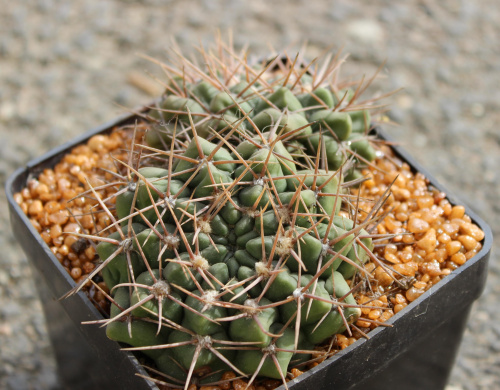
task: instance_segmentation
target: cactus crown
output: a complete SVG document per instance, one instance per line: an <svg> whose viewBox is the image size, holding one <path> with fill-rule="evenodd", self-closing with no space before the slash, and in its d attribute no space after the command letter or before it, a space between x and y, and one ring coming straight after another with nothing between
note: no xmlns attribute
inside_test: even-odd
<svg viewBox="0 0 500 390"><path fill-rule="evenodd" d="M135 144L127 162L122 162L124 174L115 198L99 200L103 210L109 213L113 225L94 239L102 263L91 276L100 271L110 291L112 303L110 318L105 321L108 337L127 344L151 358L162 382L186 389L192 382L214 384L228 369L253 381L259 376L286 381L287 371L329 354L316 348L336 334L346 331L362 313L352 294L365 275L363 267L373 248L369 232L375 220L371 213L357 219L356 200L349 195L349 186L360 183L359 164L369 164L375 157L376 149L369 139L371 100L358 102L366 84L355 85L338 82L340 58L304 64L300 58L279 57L253 65L241 54L220 43L215 52L202 51L203 69L181 55L178 66L160 64L166 75L165 94L154 106L138 114L140 122L135 127L146 129L144 142Z"/></svg>

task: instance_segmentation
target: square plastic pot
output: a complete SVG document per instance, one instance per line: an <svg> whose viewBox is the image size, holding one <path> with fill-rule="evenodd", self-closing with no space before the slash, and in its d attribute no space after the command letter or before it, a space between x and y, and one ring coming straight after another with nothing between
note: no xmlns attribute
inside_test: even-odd
<svg viewBox="0 0 500 390"><path fill-rule="evenodd" d="M290 390L323 389L348 390L402 388L409 390L441 389L445 387L457 353L473 302L480 297L484 287L487 273L487 264L492 243L492 235L489 226L466 206L466 212L485 233L483 250L386 322L394 327L379 327L369 333L370 340L361 339L287 384ZM73 389L157 389L156 385L145 378L147 374L133 354L119 350L122 346L106 337L104 328L93 325L81 325L82 321L102 319L101 315L83 292L62 301L62 296L75 286L74 282L41 238L13 198L13 194L25 187L28 180L39 175L45 168L52 167L75 146L85 142L95 134L111 131L113 127L134 122L134 116L125 116L95 129L29 163L25 168L17 170L7 181L6 190L10 211L11 225L15 236L21 245L33 269L33 273L45 314L49 332L57 360L60 378L65 387ZM446 193L452 204L464 204L435 180L401 148L396 146L393 150L415 170L422 172L430 181L433 186ZM382 132L378 131L379 138L386 138Z"/></svg>

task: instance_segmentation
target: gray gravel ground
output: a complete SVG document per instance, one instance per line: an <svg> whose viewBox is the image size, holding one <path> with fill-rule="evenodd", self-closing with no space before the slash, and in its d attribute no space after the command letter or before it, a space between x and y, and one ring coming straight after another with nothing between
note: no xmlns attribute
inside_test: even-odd
<svg viewBox="0 0 500 390"><path fill-rule="evenodd" d="M247 42L254 55L267 55L271 49L309 41L311 56L331 45L351 53L351 68L370 74L385 60L383 91L406 88L392 99L391 118L401 125L387 129L438 178L490 223L496 236L500 231L500 169L500 106L500 24L500 6L497 0L386 1L380 0L249 1L85 0L27 0L3 2L0 8L0 179L2 185L15 168L83 132L123 112L115 103L133 107L149 101L151 97L131 81L146 70L155 71L153 66L135 54L142 53L165 59L172 36L183 47L212 41L216 29L232 29L237 47ZM54 362L41 311L24 255L9 228L5 194L0 192L0 249L0 389L57 389L58 385ZM448 389L500 389L500 271L498 250L494 249L491 258L489 280L484 294L474 306L471 318Z"/></svg>

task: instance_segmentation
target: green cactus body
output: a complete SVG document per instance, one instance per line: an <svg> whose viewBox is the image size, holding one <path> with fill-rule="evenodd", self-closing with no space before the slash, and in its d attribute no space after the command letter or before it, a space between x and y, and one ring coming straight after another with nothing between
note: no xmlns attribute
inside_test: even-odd
<svg viewBox="0 0 500 390"><path fill-rule="evenodd" d="M313 134L304 141L305 145L313 155L317 156L319 151L321 156L324 150L326 157L328 168L335 171L335 170L339 169L346 159L345 155L339 147L339 143L330 135L329 136L327 131L323 131L322 134L316 133ZM319 143L321 138L321 144Z"/></svg>
<svg viewBox="0 0 500 390"><path fill-rule="evenodd" d="M166 344L168 341L169 330L163 327L158 334L158 326L153 323L144 321L140 319L134 319L126 316L107 325L106 330L106 334L110 339L128 344L134 347L141 347L152 346L160 344ZM122 312L130 307L130 295L128 289L123 287L116 290L114 297L115 304L111 305L111 317L119 316ZM148 356L154 359L158 358L163 352L162 350L149 349L144 352Z"/></svg>
<svg viewBox="0 0 500 390"><path fill-rule="evenodd" d="M367 261L369 256L365 249L358 245L353 245L349 250L347 257L359 266L361 266ZM357 267L350 263L344 261L339 265L338 270L347 279L351 278L357 271ZM343 229L347 231L353 229L354 225L352 221L344 217L336 216L334 219L334 223L338 228ZM374 245L368 233L365 229L360 229L359 235L365 236L365 238L361 238L361 240L366 247L372 252Z"/></svg>
<svg viewBox="0 0 500 390"><path fill-rule="evenodd" d="M333 112L329 110L320 110L311 115L311 120L317 123L313 127L316 131L316 129L322 128L324 134L329 134L332 132L338 139L342 141L347 140L350 135L352 131L352 120L350 116L346 113L340 112Z"/></svg>
<svg viewBox="0 0 500 390"><path fill-rule="evenodd" d="M133 244L134 250L138 253L142 253L149 259L149 264L152 269L157 269L165 267L165 259L173 257L175 254L175 250L178 245L178 238L174 236L175 228L173 225L168 224L164 224L167 231L166 234L162 226L158 226L155 230L148 228L143 230L136 235L136 239L133 240ZM172 238L171 244L166 246L161 241L161 239L157 233L166 237Z"/></svg>
<svg viewBox="0 0 500 390"><path fill-rule="evenodd" d="M145 137L147 144L155 148L159 149L163 149L167 147L171 142L173 140L176 129L175 123L169 123L161 122L157 124L152 124L150 128Z"/></svg>
<svg viewBox="0 0 500 390"><path fill-rule="evenodd" d="M201 275L197 274L196 275L194 280L186 267L176 262L171 261L167 264L164 269L164 274L166 279L169 283L174 284L185 290L194 290L196 287L196 283L201 283Z"/></svg>
<svg viewBox="0 0 500 390"><path fill-rule="evenodd" d="M185 123L189 123L189 118L190 114L192 115L201 114L205 112L202 106L194 100L189 98L184 98L173 95L169 95L160 105L162 111L160 111L162 117L165 121L169 121L175 118ZM196 123L198 120L196 116L191 116ZM179 113L177 112L187 112L185 113Z"/></svg>
<svg viewBox="0 0 500 390"><path fill-rule="evenodd" d="M228 339L226 334L222 331L219 332L207 337L196 336L194 337L182 331L174 330L169 337L169 342L173 344L191 341L196 341L194 343L173 348L173 355L177 361L186 371L190 369L196 349L198 344L213 344L216 348L217 344L216 340L225 341ZM195 361L194 369L215 364L219 359L214 353L207 348L202 348L197 359ZM222 353L228 355L231 359L235 354L231 351Z"/></svg>
<svg viewBox="0 0 500 390"><path fill-rule="evenodd" d="M179 322L182 317L182 307L176 302L181 299L180 295L175 292L169 291L168 295L162 296L157 299L151 300L132 310L132 315L139 317L145 317L158 318L160 307L159 301L161 300L161 315L168 320L175 322ZM132 292L131 297L130 305L133 306L151 296L155 294L155 285L158 280L161 280L158 270L153 270L152 273L146 272L139 275L136 280L137 284L142 284L147 286L151 286L151 290L141 287L138 288ZM166 284L164 285L170 290L172 289Z"/></svg>
<svg viewBox="0 0 500 390"><path fill-rule="evenodd" d="M210 295L214 295L213 290L209 290L204 294L202 295L197 291L192 292L197 296L201 296L201 300L190 295L186 298L185 302L192 310L185 308L184 311L184 318L183 323L185 327L202 336L213 334L222 330L221 325L216 322L217 319L226 316L226 311L223 307L210 303L210 299L214 298Z"/></svg>
<svg viewBox="0 0 500 390"><path fill-rule="evenodd" d="M353 111L347 112L351 118L352 122L352 129L353 133L361 133L359 134L367 133L371 126L371 116L369 110L362 110L358 111Z"/></svg>
<svg viewBox="0 0 500 390"><path fill-rule="evenodd" d="M353 133L349 138L349 148L362 158L370 162L374 161L376 156L376 151L368 140L368 139L364 137L358 133Z"/></svg>
<svg viewBox="0 0 500 390"><path fill-rule="evenodd" d="M258 103L255 109L256 112L260 112L266 108L270 106L269 103L281 110L286 109L290 112L298 111L303 108L299 100L292 91L285 87L279 88L268 97L268 101L262 100Z"/></svg>
<svg viewBox="0 0 500 390"><path fill-rule="evenodd" d="M133 234L138 233L144 229L144 226L137 224L133 224L130 230L127 227L121 228L125 238L121 240L122 236L117 232L111 234L108 238L119 241L118 245L107 242L100 242L97 246L97 253L101 259L110 259L108 264L103 270L102 275L107 287L112 288L119 284L128 282L130 278L130 269L132 269L135 277L146 269L145 264L137 253L133 249Z"/></svg>
<svg viewBox="0 0 500 390"><path fill-rule="evenodd" d="M305 136L312 134L312 130L304 116L298 113L290 113L286 114L278 109L272 108L267 108L256 115L253 119L254 124L265 131L269 131L274 128L276 128L276 133L281 134L285 134L289 132L293 132Z"/></svg>
<svg viewBox="0 0 500 390"><path fill-rule="evenodd" d="M210 104L210 110L215 113L228 111L232 114L238 116L243 116L249 113L252 109L249 103L240 101L234 96L232 96L226 92L219 92L212 100Z"/></svg>
<svg viewBox="0 0 500 390"><path fill-rule="evenodd" d="M254 343L255 346L262 347L266 347L270 344L272 337L268 334L265 333L265 331L269 332L272 324L277 320L278 314L276 308L269 308L261 310L258 309L258 305L253 301L248 301L244 302L250 307L250 313L246 316L232 321L229 327L229 333L232 339L232 340L250 343ZM260 304L268 304L271 302L264 298L260 302ZM253 310L257 310L255 314L252 313Z"/></svg>
<svg viewBox="0 0 500 390"><path fill-rule="evenodd" d="M297 306L300 305L300 325L317 324L319 320L331 310L332 304L323 300L308 298L290 302L280 306L280 312L281 320L284 324L297 314ZM320 280L317 284L313 284L307 291L313 295L326 300L330 300L330 296L324 286L325 282ZM300 286L305 287L312 278L306 274L301 276L300 281ZM300 279L295 275L296 279Z"/></svg>
<svg viewBox="0 0 500 390"><path fill-rule="evenodd" d="M156 345L158 349L143 350L161 372L182 382L201 367L209 372L205 382L218 381L223 370L234 370L251 377L260 366L259 376L277 379L284 377L294 364L303 363L311 358L310 351L344 329L361 315L346 279L363 277L352 262L362 268L368 259L373 244L368 232L346 217L353 204L346 195L343 171L337 170L352 153L358 155L350 174L375 158L375 146L364 136L366 123L370 121L368 111L347 112L339 101L339 90L328 82L313 85L314 76L296 70L281 78L272 73L256 81L249 67L248 72L236 71L226 79L215 79L212 73L200 78L198 74L191 75L187 81L174 77L167 95L145 116L156 120L150 129L146 138L155 151L140 160L128 183L120 182L114 205L121 232L107 233L97 246L99 257L106 263L102 275L116 303L111 310L112 318L132 306L136 306L126 318L132 320L132 335L123 320L111 321L106 329L110 338L137 347ZM214 74L228 75L225 68Z"/></svg>
<svg viewBox="0 0 500 390"><path fill-rule="evenodd" d="M262 359L265 359L259 371L260 375L271 378L278 379L286 376L287 368L293 356L293 352L281 351L276 352L276 348L280 348L286 350L294 350L294 332L288 328L284 331L282 336L278 338L276 342L262 349L239 351L236 357L236 364L243 372L251 375L256 372ZM277 332L281 329L282 325L278 323L274 323L271 329ZM274 354L279 364L279 371L271 356Z"/></svg>
<svg viewBox="0 0 500 390"><path fill-rule="evenodd" d="M318 110L323 108L330 109L334 107L334 99L332 93L326 88L320 87L309 93L303 94L298 96L299 100L304 107L317 107ZM311 112L311 110L308 111Z"/></svg>
<svg viewBox="0 0 500 390"><path fill-rule="evenodd" d="M297 279L288 269L283 267L270 284L265 296L272 301L278 301L283 300L292 295L294 291L297 287Z"/></svg>
<svg viewBox="0 0 500 390"><path fill-rule="evenodd" d="M334 305L321 323L306 326L305 329L309 342L316 344L320 343L337 333L343 332L346 328L343 317L344 317L349 325L354 322L359 318L362 311L356 307L345 307ZM352 294L348 294L350 289L343 276L340 272L335 272L325 283L325 289L333 299L341 298L345 297L342 302L351 305L356 305L356 302ZM340 310L343 311L343 316L340 314Z"/></svg>

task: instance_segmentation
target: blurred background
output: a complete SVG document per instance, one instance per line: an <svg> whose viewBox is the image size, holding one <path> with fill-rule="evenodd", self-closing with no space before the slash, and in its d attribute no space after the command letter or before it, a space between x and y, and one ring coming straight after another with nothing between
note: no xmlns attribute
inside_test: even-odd
<svg viewBox="0 0 500 390"><path fill-rule="evenodd" d="M344 74L366 73L370 77L383 61L387 62L376 85L384 93L404 86L402 91L387 100L391 105L390 118L399 125L386 127L387 132L400 142L435 176L490 224L495 234L500 233L500 105L500 5L497 0L386 1L268 0L237 1L149 0L26 0L1 3L0 12L0 181L2 185L13 171L35 157L124 112L120 105L132 108L149 102L159 89L147 76L147 72L158 73L158 69L137 54L145 54L160 59L168 58L172 37L176 39L179 46L189 52L194 44L206 45L214 41L215 32L232 30L236 48L247 45L253 56L264 56L287 47L291 55L306 41L309 45L308 55L312 58L328 47L351 54ZM55 365L41 310L24 254L10 231L4 191L0 196L0 389L59 389ZM493 249L489 278L484 294L474 306L458 359L447 390L500 389L500 268L497 250Z"/></svg>

